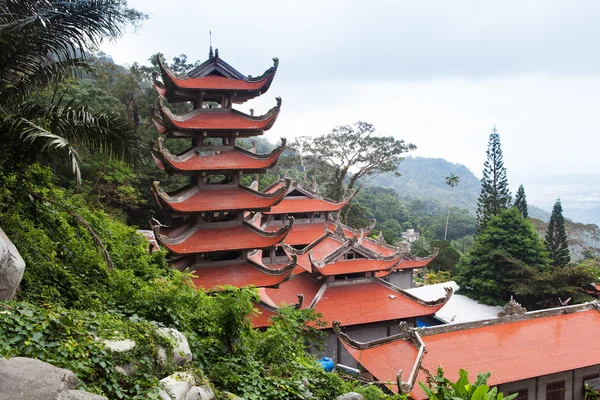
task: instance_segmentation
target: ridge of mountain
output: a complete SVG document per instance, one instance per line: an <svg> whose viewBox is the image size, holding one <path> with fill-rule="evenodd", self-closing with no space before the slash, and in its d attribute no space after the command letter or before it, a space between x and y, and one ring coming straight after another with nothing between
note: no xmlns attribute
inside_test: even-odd
<svg viewBox="0 0 600 400"><path fill-rule="evenodd" d="M460 177L460 181L453 191L453 206L469 210L473 214L475 213L481 186L480 179L467 167L461 164L453 163L441 158L409 157L404 159L399 165L398 170L402 176L397 177L392 175L381 175L374 179L371 184L393 189L398 193L399 197L409 200L415 200L436 199L443 203L447 202L449 194L449 188L444 179L452 173ZM529 212L532 217L545 221L549 221L550 213L542 209L529 204Z"/></svg>

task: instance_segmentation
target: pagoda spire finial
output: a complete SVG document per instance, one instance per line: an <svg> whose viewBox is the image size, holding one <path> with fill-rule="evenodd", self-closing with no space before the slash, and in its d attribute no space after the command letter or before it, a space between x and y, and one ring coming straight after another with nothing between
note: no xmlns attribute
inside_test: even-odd
<svg viewBox="0 0 600 400"><path fill-rule="evenodd" d="M212 31L209 30L209 58L212 59L214 57L212 45Z"/></svg>

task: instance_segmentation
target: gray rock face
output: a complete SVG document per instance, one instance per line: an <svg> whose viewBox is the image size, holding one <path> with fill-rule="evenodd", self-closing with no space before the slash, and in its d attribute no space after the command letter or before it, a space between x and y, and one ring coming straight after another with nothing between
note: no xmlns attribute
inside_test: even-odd
<svg viewBox="0 0 600 400"><path fill-rule="evenodd" d="M336 399L334 400L364 400L363 396L361 394L354 392L350 392L343 395L336 397Z"/></svg>
<svg viewBox="0 0 600 400"><path fill-rule="evenodd" d="M74 373L68 370L56 367L48 363L30 358L15 357L10 359L0 359L0 395L1 399L21 400L107 400L104 397L76 390L78 381Z"/></svg>
<svg viewBox="0 0 600 400"><path fill-rule="evenodd" d="M10 241L1 228L0 229L0 300L10 300L14 298L17 289L21 281L25 267L25 263L18 251L12 242Z"/></svg>
<svg viewBox="0 0 600 400"><path fill-rule="evenodd" d="M171 328L158 328L157 330L159 334L171 342L173 350L173 364L176 366L180 366L192 360L192 354L186 337L182 333L175 329ZM167 362L166 351L160 347L157 358L163 365Z"/></svg>

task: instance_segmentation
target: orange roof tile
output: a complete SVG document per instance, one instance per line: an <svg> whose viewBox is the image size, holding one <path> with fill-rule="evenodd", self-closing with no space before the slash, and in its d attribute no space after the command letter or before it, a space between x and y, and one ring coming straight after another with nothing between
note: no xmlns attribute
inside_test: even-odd
<svg viewBox="0 0 600 400"><path fill-rule="evenodd" d="M244 90L249 91L260 91L266 84L271 83L275 71L262 79L257 81L247 81L227 78L216 75L210 75L199 78L178 78L171 73L168 74L174 85L182 89L204 90L233 91L240 91Z"/></svg>
<svg viewBox="0 0 600 400"><path fill-rule="evenodd" d="M159 100L161 114L165 118L177 129L186 130L206 131L213 130L244 130L261 131L270 129L279 114L281 100L278 97L278 105L262 116L250 116L236 110L230 108L196 109L186 114L179 116L174 114L164 106L162 96Z"/></svg>
<svg viewBox="0 0 600 400"><path fill-rule="evenodd" d="M224 227L197 227L189 228L194 231L186 237L179 233L173 240L169 239L169 235L175 229L167 228L158 228L157 240L172 252L178 254L188 254L230 250L257 249L271 247L282 241L287 235L287 229L276 235L264 235L257 230L251 228L246 224L238 226ZM178 237L185 237L178 243L170 243Z"/></svg>
<svg viewBox="0 0 600 400"><path fill-rule="evenodd" d="M319 273L326 276L365 272L371 272L387 270L395 266L399 261L398 259L394 260L384 260L362 259L354 259L352 260L340 260L330 264L327 264L321 268L315 268Z"/></svg>
<svg viewBox="0 0 600 400"><path fill-rule="evenodd" d="M323 321L327 322L327 327L331 327L333 321L340 321L341 326L346 326L409 318L435 314L445 303L434 306L423 305L377 282L370 282L328 287L315 306L315 311L322 313Z"/></svg>
<svg viewBox="0 0 600 400"><path fill-rule="evenodd" d="M175 211L184 213L214 211L237 210L256 210L267 209L281 200L285 193L284 189L277 193L267 195L239 186L231 188L199 189L199 186L187 187L186 189L169 193L164 192L158 185L156 181L153 188L161 203Z"/></svg>
<svg viewBox="0 0 600 400"><path fill-rule="evenodd" d="M297 264L301 267L308 272L312 271L311 263L309 257L309 252L312 252L313 258L320 260L334 251L341 247L344 243L336 239L330 237L326 237L303 254L299 254ZM287 245L287 240L285 242Z"/></svg>
<svg viewBox="0 0 600 400"><path fill-rule="evenodd" d="M195 286L201 288L212 288L226 285L238 287L252 286L261 287L268 287L277 285L288 278L291 269L282 274L270 274L249 263L242 263L233 265L226 265L211 267L204 267L197 269L192 272L194 276L192 280Z"/></svg>
<svg viewBox="0 0 600 400"><path fill-rule="evenodd" d="M600 330L600 312L592 310L557 315L504 323L423 336L423 340L427 349L423 362L423 368L433 371L440 365L444 368L446 377L453 381L458 380L458 372L460 368L468 370L473 378L480 372L492 372L488 384L492 386L585 367L600 364L600 348L597 344L597 334ZM363 350L349 349L350 353L379 380L389 380L394 381L398 370L410 371L415 358L415 353L408 342L400 340ZM410 395L414 398L421 399L426 397L417 384ZM425 382L425 375L420 371L418 381Z"/></svg>
<svg viewBox="0 0 600 400"><path fill-rule="evenodd" d="M347 202L334 203L319 199L312 199L307 197L305 198L285 198L278 206L274 207L268 212L265 214L277 214L292 213L311 212L326 211L331 212L338 211L344 207Z"/></svg>
<svg viewBox="0 0 600 400"><path fill-rule="evenodd" d="M273 316L277 315L277 313L271 310L260 304L256 304L255 307L258 313L251 315L251 321L252 327L257 328L263 328L269 326L270 320Z"/></svg>
<svg viewBox="0 0 600 400"><path fill-rule="evenodd" d="M302 245L308 245L325 234L325 223L321 222L319 223L315 223L303 224L299 223L295 224L289 235L286 238L285 243L291 246ZM268 231L273 231L278 229L278 226L269 226L265 229ZM354 236L351 231L345 230L346 236L350 238ZM335 229L333 223L328 222L327 225L329 230Z"/></svg>
<svg viewBox="0 0 600 400"><path fill-rule="evenodd" d="M243 170L247 172L259 171L272 167L277 161L285 149L285 139L282 139L282 145L268 154L264 155L255 154L235 146L233 150L227 151L212 151L202 150L197 147L191 149L179 156L174 156L170 154L168 150L163 147L163 141L160 137L155 143L153 150L153 154L155 161L160 169L165 169L165 165L177 171L211 171L234 170Z"/></svg>

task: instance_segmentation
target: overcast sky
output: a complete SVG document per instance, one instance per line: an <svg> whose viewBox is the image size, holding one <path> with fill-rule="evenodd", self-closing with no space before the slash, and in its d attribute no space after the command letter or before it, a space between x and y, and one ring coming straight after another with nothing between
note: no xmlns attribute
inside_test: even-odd
<svg viewBox="0 0 600 400"><path fill-rule="evenodd" d="M417 145L416 156L438 157L466 165L480 177L489 133L495 123L498 127L511 186L530 181L539 173L566 174L598 173L600 165L600 50L600 1L507 0L499 1L466 0L362 1L272 1L130 0L130 5L151 16L136 33L131 29L118 42L105 44L102 48L120 64L146 61L151 54L162 52L169 58L185 52L191 60L205 60L208 54L209 30L213 32L213 46L219 49L221 57L245 75L259 75L272 65L271 57L279 57L280 65L274 83L265 95L242 106L242 111L252 107L260 115L274 105L276 95L283 98L282 113L266 137L273 141L282 136L314 135L326 133L334 126L361 120L372 122L381 134L392 135Z"/></svg>

